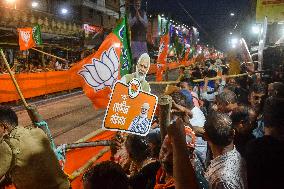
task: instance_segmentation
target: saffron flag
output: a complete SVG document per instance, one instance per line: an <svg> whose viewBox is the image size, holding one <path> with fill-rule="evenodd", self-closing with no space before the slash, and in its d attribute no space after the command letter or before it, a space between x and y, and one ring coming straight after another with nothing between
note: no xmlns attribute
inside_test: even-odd
<svg viewBox="0 0 284 189"><path fill-rule="evenodd" d="M167 61L167 57L169 46L169 33L167 33L161 37L161 39L160 43L158 56L157 61L157 66L156 77L156 81L162 81L162 79L163 71L165 70Z"/></svg>
<svg viewBox="0 0 284 189"><path fill-rule="evenodd" d="M184 58L183 60L186 61L190 60L189 59L190 52L190 48L186 48Z"/></svg>
<svg viewBox="0 0 284 189"><path fill-rule="evenodd" d="M19 38L19 42L20 50L29 50L27 49L34 47L35 45L35 41L34 43L32 28L18 28Z"/></svg>
<svg viewBox="0 0 284 189"><path fill-rule="evenodd" d="M111 90L116 81L122 77L123 75L128 74L131 68L131 54L129 44L126 18L124 18L120 24L116 27L112 33L110 33L102 43L98 50L94 53L82 60L71 69L81 76L82 80L82 86L85 93L87 97L89 97L96 109L97 108L106 108L110 97Z"/></svg>
<svg viewBox="0 0 284 189"><path fill-rule="evenodd" d="M18 28L19 36L19 40L20 50L27 50L36 46L37 45L42 45L41 31L40 26L41 25L36 25L35 27L31 28Z"/></svg>

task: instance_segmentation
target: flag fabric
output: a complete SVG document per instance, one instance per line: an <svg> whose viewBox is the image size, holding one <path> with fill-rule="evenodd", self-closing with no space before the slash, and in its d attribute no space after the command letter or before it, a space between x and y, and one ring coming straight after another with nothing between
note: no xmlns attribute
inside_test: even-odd
<svg viewBox="0 0 284 189"><path fill-rule="evenodd" d="M35 25L37 26L33 27L32 34L34 41L36 45L42 45L42 43L41 30L40 25Z"/></svg>
<svg viewBox="0 0 284 189"><path fill-rule="evenodd" d="M163 79L163 74L166 64L161 64L157 63L156 66L157 64L156 71L156 81L162 81Z"/></svg>
<svg viewBox="0 0 284 189"><path fill-rule="evenodd" d="M31 28L18 28L19 38L19 42L20 50L27 50L36 46L37 45L42 45L41 31L40 26L41 25L36 25L35 27Z"/></svg>
<svg viewBox="0 0 284 189"><path fill-rule="evenodd" d="M184 57L184 61L188 61L189 59L190 52L190 48L186 48Z"/></svg>
<svg viewBox="0 0 284 189"><path fill-rule="evenodd" d="M162 81L162 79L163 71L165 70L167 61L167 56L169 47L169 43L170 37L169 39L169 34L168 32L162 36L160 42L159 51L157 61L156 82L157 81Z"/></svg>
<svg viewBox="0 0 284 189"><path fill-rule="evenodd" d="M117 80L121 78L123 75L128 74L131 68L131 52L130 52L126 18L124 18L120 24L114 29L114 31L107 36L97 51L79 62L79 63L72 67L71 71L74 71L81 76L82 80L82 86L85 93L88 98L92 101L95 108L106 108L108 103L111 90Z"/></svg>
<svg viewBox="0 0 284 189"><path fill-rule="evenodd" d="M33 37L33 29L31 28L18 28L19 38L19 42L20 50L27 50L35 46L35 43Z"/></svg>

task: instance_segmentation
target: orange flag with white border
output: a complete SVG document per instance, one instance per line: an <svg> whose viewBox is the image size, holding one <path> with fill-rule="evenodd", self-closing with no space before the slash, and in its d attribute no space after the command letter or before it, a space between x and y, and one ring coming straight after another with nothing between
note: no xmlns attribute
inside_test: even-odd
<svg viewBox="0 0 284 189"><path fill-rule="evenodd" d="M27 50L35 46L35 42L33 38L33 33L32 28L18 28L19 38L19 42L20 50Z"/></svg>

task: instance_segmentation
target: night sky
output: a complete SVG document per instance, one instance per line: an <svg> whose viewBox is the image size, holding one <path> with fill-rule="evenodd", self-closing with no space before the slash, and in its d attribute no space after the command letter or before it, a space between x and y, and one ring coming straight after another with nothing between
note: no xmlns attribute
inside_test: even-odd
<svg viewBox="0 0 284 189"><path fill-rule="evenodd" d="M231 31L235 35L239 35L241 28L242 23L247 20L247 16L250 10L249 1L251 0L147 0L147 9L148 13L157 13L157 12L165 14L168 17L185 24L190 25L197 27L200 33L200 41L204 44L214 45L218 49L222 50L226 50L228 44L228 40ZM195 21L192 20L185 11L186 10L192 16ZM232 12L236 15L231 18L230 14ZM235 27L237 23L237 27Z"/></svg>

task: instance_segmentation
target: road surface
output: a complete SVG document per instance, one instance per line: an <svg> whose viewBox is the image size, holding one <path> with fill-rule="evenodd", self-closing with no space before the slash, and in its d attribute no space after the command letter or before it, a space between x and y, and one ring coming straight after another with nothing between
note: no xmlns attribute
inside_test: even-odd
<svg viewBox="0 0 284 189"><path fill-rule="evenodd" d="M36 103L38 108L39 112L47 122L51 131L53 137L57 145L61 144L70 143L74 142L82 138L88 134L100 128L101 128L104 117L105 109L95 110L90 101L83 93L79 91L71 95L59 96L54 99L50 99L40 100L32 103ZM17 114L19 118L19 123L23 126L30 126L31 122L26 111L24 110L18 110ZM152 93L159 96L166 86L159 85L151 86ZM170 80L175 80L178 76L178 70L172 70L169 75ZM151 75L147 77L147 81L153 81L155 76Z"/></svg>

